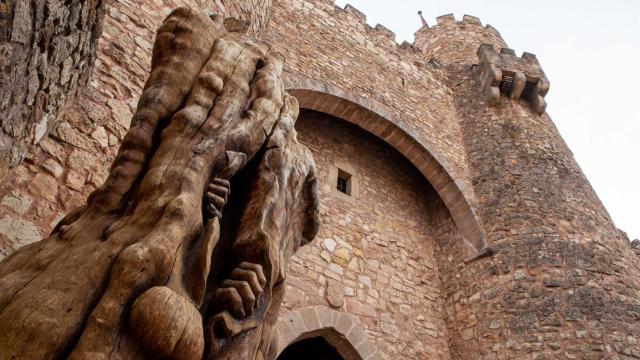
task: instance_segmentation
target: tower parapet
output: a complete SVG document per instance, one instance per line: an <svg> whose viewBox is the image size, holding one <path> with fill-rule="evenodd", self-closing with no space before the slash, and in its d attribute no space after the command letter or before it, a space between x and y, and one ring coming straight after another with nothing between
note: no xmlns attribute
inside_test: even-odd
<svg viewBox="0 0 640 360"><path fill-rule="evenodd" d="M488 44L498 49L507 47L499 32L495 28L490 25L483 26L481 22L477 17L465 15L461 21L457 21L452 14L436 17L437 24L431 27L425 26L416 32L414 46L422 52L427 58L436 60L444 66L448 66L458 64L473 64L477 63L477 52L481 44Z"/></svg>
<svg viewBox="0 0 640 360"><path fill-rule="evenodd" d="M548 92L550 84L535 55L527 52L523 53L522 57L518 57L512 49L504 48L498 53L491 45L483 44L478 51L479 65L473 69L479 83L483 96L489 105L495 105L502 93L513 100L522 99L529 102L533 111L541 116L547 107L544 98Z"/></svg>
<svg viewBox="0 0 640 360"><path fill-rule="evenodd" d="M407 51L405 50L413 51L411 44L404 42L402 44L398 44L396 38L396 34L382 24L378 24L373 27L368 24L367 21L366 15L361 11L349 4L348 4L343 8L334 4L335 14L341 16L345 15L352 20L354 26L364 28L368 38L376 43L383 42L388 43L384 46L396 46L398 51Z"/></svg>

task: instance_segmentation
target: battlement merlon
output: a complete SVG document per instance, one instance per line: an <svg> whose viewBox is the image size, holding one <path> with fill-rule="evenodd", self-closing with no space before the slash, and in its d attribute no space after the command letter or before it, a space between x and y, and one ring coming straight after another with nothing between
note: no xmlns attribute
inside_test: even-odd
<svg viewBox="0 0 640 360"><path fill-rule="evenodd" d="M362 26L362 27L366 32L366 37L378 45L382 40L389 43L384 46L396 46L398 51L403 51L416 52L410 43L403 42L402 44L398 44L396 38L396 34L382 24L378 24L374 26L370 26L367 22L367 18L364 12L361 11L349 4L342 8L334 3L330 6L338 18L347 19L356 27Z"/></svg>
<svg viewBox="0 0 640 360"><path fill-rule="evenodd" d="M535 55L525 52L522 57L518 57L512 49L504 48L498 53L492 45L482 44L478 51L479 64L474 70L484 97L489 105L495 105L503 94L513 100L522 99L529 102L532 109L535 113L542 115L546 108L546 102L544 98L549 90L550 84Z"/></svg>

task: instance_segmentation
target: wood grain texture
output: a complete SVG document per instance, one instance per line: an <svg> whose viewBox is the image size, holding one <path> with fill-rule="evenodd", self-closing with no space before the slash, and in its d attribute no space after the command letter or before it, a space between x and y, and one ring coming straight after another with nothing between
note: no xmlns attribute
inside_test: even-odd
<svg viewBox="0 0 640 360"><path fill-rule="evenodd" d="M283 294L286 264L298 247L312 240L318 229L318 201L315 167L310 151L298 143L294 127L298 114L297 100L285 93L282 78L283 61L267 45L237 31L245 31L215 16L211 18L182 7L169 15L159 30L154 47L151 72L128 132L105 184L90 195L87 204L68 214L47 239L23 248L0 263L0 359L88 359L140 359L153 358L186 359L266 359L273 356L273 327Z"/></svg>

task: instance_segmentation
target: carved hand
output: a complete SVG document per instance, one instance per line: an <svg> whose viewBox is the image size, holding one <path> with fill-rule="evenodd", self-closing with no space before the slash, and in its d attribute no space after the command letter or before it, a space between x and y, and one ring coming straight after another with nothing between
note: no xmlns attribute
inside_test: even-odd
<svg viewBox="0 0 640 360"><path fill-rule="evenodd" d="M220 288L216 290L216 300L222 310L228 310L235 318L240 319L252 315L257 305L266 283L266 279L261 265L246 262L242 262L239 266L232 271L229 278L223 282Z"/></svg>
<svg viewBox="0 0 640 360"><path fill-rule="evenodd" d="M230 338L244 331L252 329L257 326L257 320L249 318L254 312L258 305L266 283L266 279L261 265L246 262L242 262L239 266L232 271L229 278L223 282L220 288L216 290L215 297L220 312L211 319L212 330L214 331L214 338Z"/></svg>

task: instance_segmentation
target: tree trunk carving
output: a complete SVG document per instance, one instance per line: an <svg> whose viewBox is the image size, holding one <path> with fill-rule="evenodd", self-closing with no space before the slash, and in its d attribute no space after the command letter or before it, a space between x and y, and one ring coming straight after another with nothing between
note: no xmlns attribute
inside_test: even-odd
<svg viewBox="0 0 640 360"><path fill-rule="evenodd" d="M215 16L210 18L181 7L168 16L158 32L153 52L152 69L128 133L104 185L89 196L87 204L69 213L46 239L18 251L0 263L0 359L88 359L140 359L151 358L192 359L273 359L272 331L283 295L286 263L298 247L312 241L318 229L317 194L314 163L309 150L297 142L294 126L298 113L297 100L285 93L281 77L284 63L267 45L236 31L240 28Z"/></svg>

